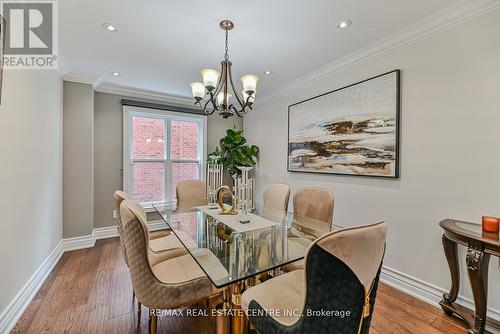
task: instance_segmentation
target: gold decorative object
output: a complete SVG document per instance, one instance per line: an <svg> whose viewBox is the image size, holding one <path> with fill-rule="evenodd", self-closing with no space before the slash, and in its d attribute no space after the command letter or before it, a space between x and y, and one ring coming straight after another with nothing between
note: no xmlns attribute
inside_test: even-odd
<svg viewBox="0 0 500 334"><path fill-rule="evenodd" d="M229 242L232 234L233 230L221 222L219 222L216 227L217 235L221 240L225 242Z"/></svg>
<svg viewBox="0 0 500 334"><path fill-rule="evenodd" d="M236 204L236 198L233 194L231 190L228 186L222 186L217 190L216 197L217 203L221 210L219 213L223 215L236 215L237 211L235 210ZM223 197L227 194L231 194L232 203L232 207L230 208L226 208L223 201Z"/></svg>

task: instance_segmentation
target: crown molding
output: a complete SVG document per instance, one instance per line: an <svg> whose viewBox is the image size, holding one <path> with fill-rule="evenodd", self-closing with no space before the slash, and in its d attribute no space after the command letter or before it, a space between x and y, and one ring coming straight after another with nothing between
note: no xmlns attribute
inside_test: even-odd
<svg viewBox="0 0 500 334"><path fill-rule="evenodd" d="M62 76L62 80L66 81L85 84L91 85L95 88L100 82L102 77L100 75L96 74L92 74L80 72L76 72L70 71L66 73Z"/></svg>
<svg viewBox="0 0 500 334"><path fill-rule="evenodd" d="M346 71L356 66L376 59L425 39L433 35L481 16L500 8L500 0L465 0L452 7L437 13L413 24L399 31L373 43L314 71L307 75L293 81L288 84L261 97L256 103L257 106L262 106L297 90L308 87L321 80Z"/></svg>
<svg viewBox="0 0 500 334"><path fill-rule="evenodd" d="M150 101L154 101L174 104L179 105L193 107L193 99L189 97L183 96L148 90L137 88L106 83L102 83L95 87L95 91L98 92L111 94L118 95L125 97L140 99Z"/></svg>

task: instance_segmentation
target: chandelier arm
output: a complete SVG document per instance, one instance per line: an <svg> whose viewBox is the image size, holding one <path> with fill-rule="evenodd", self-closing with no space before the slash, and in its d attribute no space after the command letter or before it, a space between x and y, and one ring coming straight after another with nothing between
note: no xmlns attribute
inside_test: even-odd
<svg viewBox="0 0 500 334"><path fill-rule="evenodd" d="M211 93L209 93L210 97L210 99L206 101L203 107L203 111L208 115L210 115L214 113L217 108L216 107L214 103L213 96L213 94ZM211 110L207 108L210 102L212 103L213 109L213 110L209 111Z"/></svg>
<svg viewBox="0 0 500 334"><path fill-rule="evenodd" d="M212 95L213 97L212 93L207 93L211 96L210 97L206 102L204 101L205 103L203 107L203 111L204 110L207 108L208 103L212 101Z"/></svg>
<svg viewBox="0 0 500 334"><path fill-rule="evenodd" d="M219 79L218 77L216 88L215 86L215 91L214 95L217 96L216 94L220 91L220 88L223 75L224 67L221 61L221 69Z"/></svg>
<svg viewBox="0 0 500 334"><path fill-rule="evenodd" d="M239 93L236 91L235 86L233 82L232 74L231 65L228 65L229 77L230 83L234 94L236 99L240 105L240 107L244 107L244 105L241 100L239 96Z"/></svg>
<svg viewBox="0 0 500 334"><path fill-rule="evenodd" d="M211 108L204 108L204 110L205 114L209 116L213 114L216 110L215 108L209 109Z"/></svg>
<svg viewBox="0 0 500 334"><path fill-rule="evenodd" d="M209 111L205 110L205 114L209 116L213 114L214 113L216 109L211 109L213 110L207 110Z"/></svg>
<svg viewBox="0 0 500 334"><path fill-rule="evenodd" d="M236 113L239 117L243 117L246 113L245 111L245 107L244 107L240 110L236 109L233 104L232 106L231 104L230 108L232 111Z"/></svg>
<svg viewBox="0 0 500 334"><path fill-rule="evenodd" d="M217 99L217 96L220 92L224 84L225 73L226 71L226 66L224 66L224 62L225 61L221 62L221 72L217 85L214 95Z"/></svg>

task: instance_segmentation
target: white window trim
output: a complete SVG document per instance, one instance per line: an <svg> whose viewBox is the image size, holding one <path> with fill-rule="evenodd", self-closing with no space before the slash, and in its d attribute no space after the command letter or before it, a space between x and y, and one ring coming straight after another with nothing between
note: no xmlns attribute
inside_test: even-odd
<svg viewBox="0 0 500 334"><path fill-rule="evenodd" d="M154 117L163 116L169 117L170 121L164 123L167 128L165 133L170 137L170 128L171 120L190 121L196 120L201 126L197 127L201 133L198 134L200 139L198 152L202 155L197 158L200 160L192 160L192 162L200 163L200 179L205 181L206 173L207 141L207 116L194 114L186 114L175 112L146 108L131 106L123 106L123 188L125 192L132 194L131 183L132 147L132 116ZM165 182L164 187L167 198L163 200L171 200L169 191L170 187L171 172L167 172L164 176ZM170 140L165 145L166 154L168 165L172 162L190 162L190 160L179 159L168 160L170 156ZM163 162L166 160L150 160L144 159L145 161L156 162ZM151 203L146 203L143 207L151 208ZM167 166L166 170L171 171L171 166ZM137 159L134 161L141 161L141 159Z"/></svg>

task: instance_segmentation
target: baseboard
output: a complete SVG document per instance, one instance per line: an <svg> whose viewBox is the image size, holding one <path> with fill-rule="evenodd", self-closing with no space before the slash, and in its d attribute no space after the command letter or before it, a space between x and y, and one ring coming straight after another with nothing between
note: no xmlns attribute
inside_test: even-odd
<svg viewBox="0 0 500 334"><path fill-rule="evenodd" d="M63 239L62 242L63 251L65 252L82 249L89 248L93 247L95 243L95 239L93 235L86 235L88 236L83 236L68 238Z"/></svg>
<svg viewBox="0 0 500 334"><path fill-rule="evenodd" d="M30 278L26 284L24 285L6 308L0 315L0 333L8 333L12 330L19 319L29 305L44 282L59 260L64 252L62 240L54 249Z"/></svg>
<svg viewBox="0 0 500 334"><path fill-rule="evenodd" d="M93 232L93 236L95 240L105 239L109 238L116 237L118 236L118 232L116 226L107 226L109 227L94 228Z"/></svg>
<svg viewBox="0 0 500 334"><path fill-rule="evenodd" d="M168 227L165 222L166 221L160 220L157 220L153 221L149 221L148 223L148 227L150 231L154 231L161 230L168 228Z"/></svg>
<svg viewBox="0 0 500 334"><path fill-rule="evenodd" d="M116 226L107 226L109 227L94 228L93 233L94 242L96 240L97 240L115 237L118 237L118 232ZM148 228L150 231L154 231L164 229L168 228L167 227L166 223L162 220L157 220L153 221L148 221ZM86 238L92 237L90 236L86 236Z"/></svg>
<svg viewBox="0 0 500 334"><path fill-rule="evenodd" d="M438 307L443 295L447 290L403 273L391 268L384 266L381 273L381 280L382 282L408 294L434 306ZM459 295L456 302L461 305L470 309L474 309L474 304L472 300L463 296ZM490 307L488 309L488 316L496 320L500 320L500 311ZM494 329L488 326L488 330L491 332L500 334L500 331Z"/></svg>

